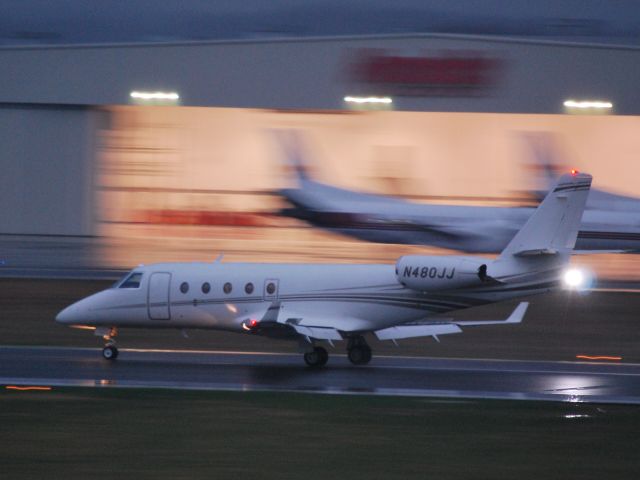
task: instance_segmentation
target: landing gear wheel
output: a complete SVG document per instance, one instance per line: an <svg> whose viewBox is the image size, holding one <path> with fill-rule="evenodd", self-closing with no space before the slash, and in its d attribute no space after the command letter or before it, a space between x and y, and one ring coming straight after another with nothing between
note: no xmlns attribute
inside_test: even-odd
<svg viewBox="0 0 640 480"><path fill-rule="evenodd" d="M348 350L348 357L352 364L357 365L363 365L369 363L372 357L372 353L371 348L366 345L362 346L357 346L352 348Z"/></svg>
<svg viewBox="0 0 640 480"><path fill-rule="evenodd" d="M107 360L108 360L112 361L116 359L118 355L118 350L115 346L111 345L107 345L103 350L102 353L103 357Z"/></svg>
<svg viewBox="0 0 640 480"><path fill-rule="evenodd" d="M304 353L304 360L307 365L311 367L321 367L327 364L328 358L328 352L322 347L315 347L312 351Z"/></svg>

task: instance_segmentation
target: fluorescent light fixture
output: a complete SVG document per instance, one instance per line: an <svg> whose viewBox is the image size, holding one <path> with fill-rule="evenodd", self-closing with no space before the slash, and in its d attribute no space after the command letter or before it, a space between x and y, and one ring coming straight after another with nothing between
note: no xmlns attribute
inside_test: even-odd
<svg viewBox="0 0 640 480"><path fill-rule="evenodd" d="M389 97L365 97L345 96L344 101L348 103L367 104L391 104L393 100Z"/></svg>
<svg viewBox="0 0 640 480"><path fill-rule="evenodd" d="M564 106L568 108L589 109L610 109L614 106L611 102L605 101L590 100L584 101L578 101L569 99L564 102Z"/></svg>
<svg viewBox="0 0 640 480"><path fill-rule="evenodd" d="M130 93L130 97L134 99L145 100L169 100L176 101L180 98L177 92L159 92L161 91L152 92L134 91Z"/></svg>

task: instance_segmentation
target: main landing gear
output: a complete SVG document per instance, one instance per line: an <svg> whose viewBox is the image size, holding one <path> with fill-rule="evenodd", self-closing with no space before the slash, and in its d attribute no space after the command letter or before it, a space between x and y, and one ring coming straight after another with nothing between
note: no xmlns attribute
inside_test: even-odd
<svg viewBox="0 0 640 480"><path fill-rule="evenodd" d="M349 338L347 348L348 357L352 364L357 365L363 365L369 363L372 357L372 351L363 336L354 336Z"/></svg>
<svg viewBox="0 0 640 480"><path fill-rule="evenodd" d="M106 344L102 351L102 355L104 359L111 361L115 360L118 356L118 350L116 346L115 338L117 334L117 330L114 326L114 328L100 329L96 329L95 335L101 335L106 342Z"/></svg>
<svg viewBox="0 0 640 480"><path fill-rule="evenodd" d="M348 338L347 350L348 356L351 363L355 365L364 365L369 363L372 358L372 351L363 336L358 335ZM325 348L318 346L313 346L312 350L307 350L304 354L304 360L307 365L314 368L321 367L327 364L328 358L328 353ZM307 344L305 348L311 348L311 345Z"/></svg>
<svg viewBox="0 0 640 480"><path fill-rule="evenodd" d="M304 360L307 365L311 367L321 367L327 364L328 358L328 353L326 349L322 347L316 346L310 351L304 353Z"/></svg>

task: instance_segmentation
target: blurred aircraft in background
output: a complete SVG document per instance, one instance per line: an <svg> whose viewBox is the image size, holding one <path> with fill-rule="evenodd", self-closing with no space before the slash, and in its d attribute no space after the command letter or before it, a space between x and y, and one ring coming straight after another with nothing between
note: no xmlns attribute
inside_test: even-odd
<svg viewBox="0 0 640 480"><path fill-rule="evenodd" d="M309 366L320 367L328 362L328 351L317 342L347 341L348 360L357 365L369 363L372 352L363 335L373 333L380 341L460 333L467 326L520 323L529 304L522 302L506 320L474 321L457 321L431 317L436 314L550 291L558 287L561 280L576 285L577 272L565 271L574 245L592 179L590 175L574 173L562 177L496 259L461 256L436 256L412 255L400 257L395 264L364 264L360 265L239 263L165 263L138 267L113 287L76 302L59 313L56 318L57 323L92 330L107 341L103 351L104 358L114 360L119 353L113 341L120 327L219 329L298 341L305 352L304 359Z"/></svg>
<svg viewBox="0 0 640 480"><path fill-rule="evenodd" d="M535 171L534 182L535 191L531 192L540 201L544 198L549 189L554 185L558 177L571 168L562 158L561 151L557 137L549 132L528 132L521 135L524 143L528 146L531 151L532 162L525 166ZM640 198L621 195L598 189L592 187L587 201L586 210L614 212L631 212L636 215L640 214Z"/></svg>
<svg viewBox="0 0 640 480"><path fill-rule="evenodd" d="M290 132L276 135L286 154L287 163L295 173L298 188L286 188L277 192L292 206L281 211L282 215L300 219L320 228L371 242L422 245L427 245L473 253L499 253L531 215L535 207L503 207L421 204L385 196L349 190L316 181L309 175L302 154L300 136ZM604 191L592 191L582 221L576 245L576 253L640 252L640 199L615 195ZM559 177L549 163L545 166L543 151L537 151L545 176L548 188Z"/></svg>

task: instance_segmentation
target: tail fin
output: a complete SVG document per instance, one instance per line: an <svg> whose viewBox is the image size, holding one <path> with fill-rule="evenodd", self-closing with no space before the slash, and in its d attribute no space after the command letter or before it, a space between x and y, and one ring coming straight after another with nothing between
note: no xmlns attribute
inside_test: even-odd
<svg viewBox="0 0 640 480"><path fill-rule="evenodd" d="M569 254L574 247L592 179L591 175L575 172L562 176L544 199L525 224L501 253L498 259L506 259L513 256L520 257L539 255Z"/></svg>

